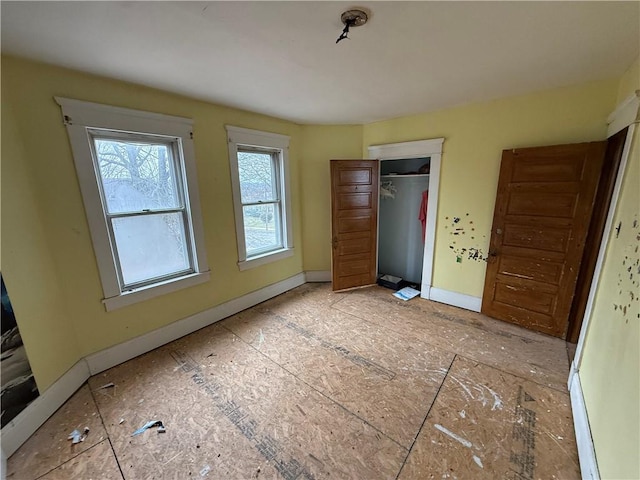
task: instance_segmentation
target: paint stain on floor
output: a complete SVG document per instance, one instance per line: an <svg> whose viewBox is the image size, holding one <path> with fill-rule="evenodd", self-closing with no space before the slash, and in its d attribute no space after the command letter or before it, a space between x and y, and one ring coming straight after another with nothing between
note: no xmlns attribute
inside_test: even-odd
<svg viewBox="0 0 640 480"><path fill-rule="evenodd" d="M336 294L325 284L307 284L95 376L28 440L8 461L8 479L94 478L99 479L181 478L385 479L462 478L578 478L580 474L568 395L565 384L569 369L564 342L474 313L416 298L408 303L394 300L389 290L378 287ZM89 417L94 419L87 444L75 449L66 438L73 427L83 428ZM133 432L151 420L162 420L165 432L153 427L133 437Z"/></svg>

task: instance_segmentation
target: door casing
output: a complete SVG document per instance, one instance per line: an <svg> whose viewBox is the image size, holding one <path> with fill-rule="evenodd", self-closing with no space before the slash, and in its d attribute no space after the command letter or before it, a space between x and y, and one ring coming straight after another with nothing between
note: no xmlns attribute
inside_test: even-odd
<svg viewBox="0 0 640 480"><path fill-rule="evenodd" d="M442 160L442 150L444 137L426 140L368 146L368 155L370 159L387 160L408 159L430 157L429 200L427 206L427 218L422 273L421 298L430 299L433 273L433 267L436 219L438 206L438 197L440 173ZM377 245L376 247L376 260L377 258Z"/></svg>

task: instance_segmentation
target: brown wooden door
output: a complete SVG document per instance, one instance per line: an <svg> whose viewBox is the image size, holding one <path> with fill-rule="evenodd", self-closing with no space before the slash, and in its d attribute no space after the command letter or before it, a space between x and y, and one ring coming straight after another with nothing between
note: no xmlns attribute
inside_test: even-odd
<svg viewBox="0 0 640 480"><path fill-rule="evenodd" d="M379 177L379 166L377 160L331 160L332 216L332 279L334 291L374 284L376 280L377 260L377 220Z"/></svg>
<svg viewBox="0 0 640 480"><path fill-rule="evenodd" d="M606 146L606 141L579 144L507 150L503 152L482 305L482 312L490 316L559 337L565 337L567 323Z"/></svg>

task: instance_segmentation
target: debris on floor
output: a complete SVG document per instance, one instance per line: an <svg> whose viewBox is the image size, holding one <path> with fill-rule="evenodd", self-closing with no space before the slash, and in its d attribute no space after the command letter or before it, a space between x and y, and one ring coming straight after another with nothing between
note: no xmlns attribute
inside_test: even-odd
<svg viewBox="0 0 640 480"><path fill-rule="evenodd" d="M413 299L407 302L391 296L396 291L378 287L333 294L328 284L309 284L110 370L107 374L91 378L9 461L10 479L67 478L122 478L120 466L128 478L143 479L147 477L199 480L227 479L392 478L402 480L468 478L472 479L529 478L579 480L580 470L566 379L569 369L564 341L443 304ZM64 436L72 428L82 432L86 425L91 430L85 441L73 446ZM132 437L137 425L153 431ZM112 381L116 388L95 389ZM421 284L402 284L418 291ZM167 433L158 433L160 419ZM260 330L265 339L259 352Z"/></svg>
<svg viewBox="0 0 640 480"><path fill-rule="evenodd" d="M410 287L405 287L395 293L392 295L404 301L407 301L419 295L420 291Z"/></svg>
<svg viewBox="0 0 640 480"><path fill-rule="evenodd" d="M137 430L132 434L132 436L136 436L142 433L148 429L154 427L158 427L157 433L165 433L166 431L166 427L164 426L162 421L158 420L153 420L148 422L143 426Z"/></svg>
<svg viewBox="0 0 640 480"><path fill-rule="evenodd" d="M96 390L100 390L110 388L114 388L115 386L115 384L111 382L97 388Z"/></svg>
<svg viewBox="0 0 640 480"><path fill-rule="evenodd" d="M86 438L90 430L88 427L85 427L83 433L81 434L79 430L76 429L71 432L68 436L67 440L72 440L72 444L76 444L84 441Z"/></svg>
<svg viewBox="0 0 640 480"><path fill-rule="evenodd" d="M68 439L68 440L72 440L72 443L75 444L80 443L81 439L81 434L78 430L74 430L69 434Z"/></svg>
<svg viewBox="0 0 640 480"><path fill-rule="evenodd" d="M387 274L378 277L377 283L382 286L388 288L395 290L399 289L403 278Z"/></svg>

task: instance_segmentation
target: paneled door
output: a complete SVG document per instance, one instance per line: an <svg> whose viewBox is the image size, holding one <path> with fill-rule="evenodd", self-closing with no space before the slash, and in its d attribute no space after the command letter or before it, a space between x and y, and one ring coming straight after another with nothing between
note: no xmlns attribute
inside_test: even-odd
<svg viewBox="0 0 640 480"><path fill-rule="evenodd" d="M482 312L490 316L555 336L565 338L569 315L607 142L588 143L507 150L503 152L492 230L482 306Z"/></svg>
<svg viewBox="0 0 640 480"><path fill-rule="evenodd" d="M335 291L375 284L377 271L377 220L378 210L379 164L378 160L331 160L332 238L332 284Z"/></svg>

